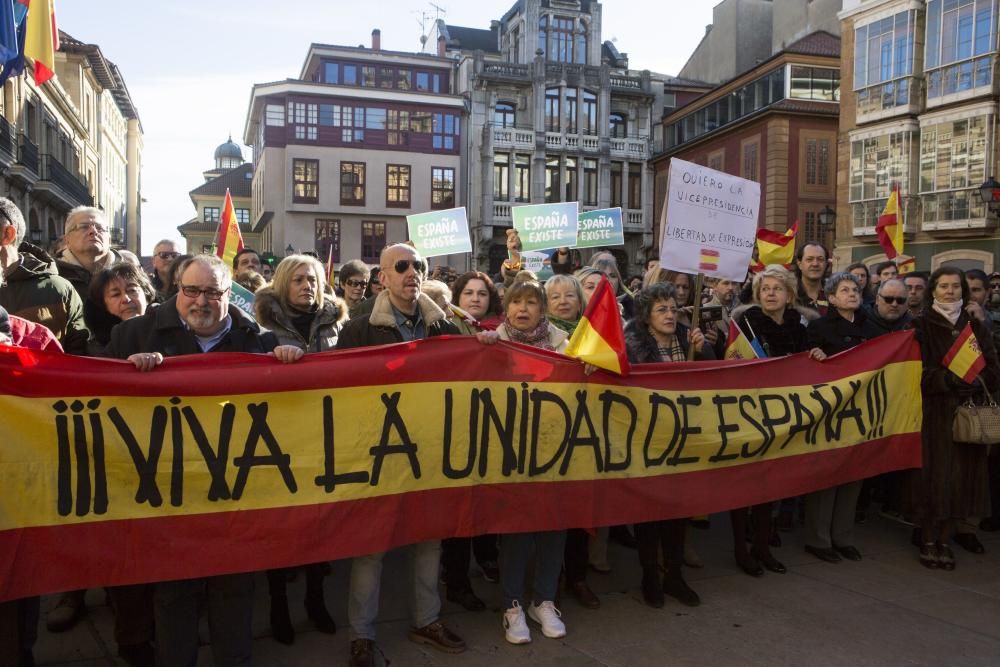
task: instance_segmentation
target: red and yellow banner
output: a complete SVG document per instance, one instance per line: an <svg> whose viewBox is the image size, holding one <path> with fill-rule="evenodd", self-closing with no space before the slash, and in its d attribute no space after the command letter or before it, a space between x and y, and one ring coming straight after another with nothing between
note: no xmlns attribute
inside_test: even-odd
<svg viewBox="0 0 1000 667"><path fill-rule="evenodd" d="M315 354L289 366L263 355L218 354L171 358L149 374L124 363L0 347L0 599L99 586L194 577L345 558L428 539L485 533L599 526L705 514L792 496L920 463L920 353L909 332L887 336L822 362L800 356L766 360L642 365L625 378L601 371L585 378L580 361L516 344L481 345L473 337L445 337L391 346Z"/></svg>

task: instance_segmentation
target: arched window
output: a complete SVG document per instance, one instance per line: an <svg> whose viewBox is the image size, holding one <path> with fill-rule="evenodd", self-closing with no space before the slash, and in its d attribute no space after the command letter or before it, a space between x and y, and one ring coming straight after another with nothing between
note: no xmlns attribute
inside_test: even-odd
<svg viewBox="0 0 1000 667"><path fill-rule="evenodd" d="M587 26L585 22L581 20L578 23L574 38L575 42L575 57L574 62L581 64L586 64L587 60L586 54L587 46Z"/></svg>
<svg viewBox="0 0 1000 667"><path fill-rule="evenodd" d="M625 138L627 135L627 120L624 114L620 113L611 113L609 118L610 128L610 137L615 138Z"/></svg>
<svg viewBox="0 0 1000 667"><path fill-rule="evenodd" d="M511 128L515 126L515 108L513 104L505 102L500 102L496 104L494 115L494 126L501 128Z"/></svg>
<svg viewBox="0 0 1000 667"><path fill-rule="evenodd" d="M548 20L547 15L544 15L540 18L538 30L538 48L542 51L543 55L547 55L548 52L547 47Z"/></svg>

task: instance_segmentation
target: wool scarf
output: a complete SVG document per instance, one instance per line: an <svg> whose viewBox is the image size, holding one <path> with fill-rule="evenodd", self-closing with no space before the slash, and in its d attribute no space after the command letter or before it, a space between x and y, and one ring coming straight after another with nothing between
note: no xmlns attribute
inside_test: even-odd
<svg viewBox="0 0 1000 667"><path fill-rule="evenodd" d="M511 341L544 349L551 350L555 349L549 341L549 322L543 317L538 326L529 332L523 332L515 328L506 319L502 325L508 337Z"/></svg>

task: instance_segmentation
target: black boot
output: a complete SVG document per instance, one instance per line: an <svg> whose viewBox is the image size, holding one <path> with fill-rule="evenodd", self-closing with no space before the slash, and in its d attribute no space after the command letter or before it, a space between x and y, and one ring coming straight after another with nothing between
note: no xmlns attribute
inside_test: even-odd
<svg viewBox="0 0 1000 667"><path fill-rule="evenodd" d="M290 616L287 597L283 595L280 596L272 595L270 599L270 621L273 638L280 643L290 645L294 643L295 635Z"/></svg>
<svg viewBox="0 0 1000 667"><path fill-rule="evenodd" d="M307 587L305 602L305 607L308 617L319 631L328 634L336 634L336 625L325 606L323 582L325 563L320 563L306 566L306 579Z"/></svg>
<svg viewBox="0 0 1000 667"><path fill-rule="evenodd" d="M644 601L650 606L657 609L664 607L664 589L660 584L660 580L658 574L655 570L651 571L644 569L643 574L641 587Z"/></svg>
<svg viewBox="0 0 1000 667"><path fill-rule="evenodd" d="M695 607L700 605L700 598L696 592L690 588L681 576L668 574L664 577L663 584L663 592L668 595L676 599L686 606Z"/></svg>

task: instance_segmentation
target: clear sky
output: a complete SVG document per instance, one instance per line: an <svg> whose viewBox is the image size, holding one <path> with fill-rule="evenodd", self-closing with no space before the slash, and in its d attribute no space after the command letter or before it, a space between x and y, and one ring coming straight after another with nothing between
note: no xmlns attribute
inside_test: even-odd
<svg viewBox="0 0 1000 667"><path fill-rule="evenodd" d="M148 254L157 240L164 237L180 239L176 227L196 215L187 192L201 184L201 172L213 167L213 150L231 134L240 145L252 84L297 77L310 42L369 46L372 28L380 28L383 49L418 52L422 16L428 30L438 11L428 2L420 0L294 0L278 3L273 0L61 0L56 4L59 27L83 42L99 44L106 57L118 64L138 111L145 132L142 177L144 254ZM717 0L669 0L605 0L602 40L613 40L620 51L628 53L631 67L675 75L700 40ZM449 24L486 29L513 5L513 0L437 0ZM253 153L244 146L244 157L249 160Z"/></svg>

